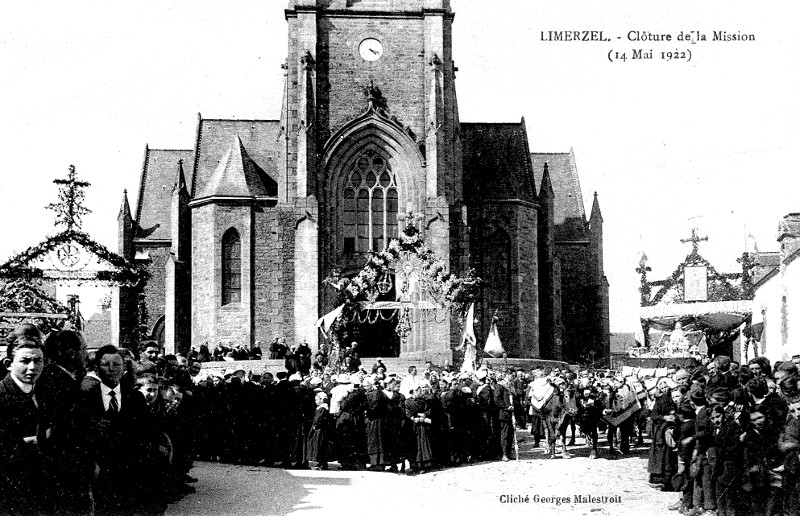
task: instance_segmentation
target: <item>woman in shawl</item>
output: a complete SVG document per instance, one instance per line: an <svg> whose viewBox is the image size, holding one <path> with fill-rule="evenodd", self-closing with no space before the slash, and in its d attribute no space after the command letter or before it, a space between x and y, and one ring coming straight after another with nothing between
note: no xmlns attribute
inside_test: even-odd
<svg viewBox="0 0 800 516"><path fill-rule="evenodd" d="M668 378L664 377L657 381L658 394L652 409L651 420L653 437L649 453L648 470L651 483L669 485L670 468L670 449L666 437L668 428L673 428L676 417L677 407L671 396L671 390L676 385L670 382Z"/></svg>
<svg viewBox="0 0 800 516"><path fill-rule="evenodd" d="M382 470L390 464L383 445L387 439L386 424L389 401L383 390L377 388L374 382L374 377L368 377L363 382L363 386L366 392L365 429L366 434L367 452L371 469Z"/></svg>
<svg viewBox="0 0 800 516"><path fill-rule="evenodd" d="M317 463L312 469L319 470L324 470L328 469L328 445L330 437L330 431L331 421L327 401L327 394L323 392L318 392L315 396L316 409L307 441L307 456L308 460Z"/></svg>
<svg viewBox="0 0 800 516"><path fill-rule="evenodd" d="M423 382L416 390L413 398L406 400L405 408L406 416L412 422L414 435L410 444L414 447L409 450L409 460L414 471L420 473L425 473L432 463L433 457L430 435L432 422L429 395L430 387L427 382Z"/></svg>

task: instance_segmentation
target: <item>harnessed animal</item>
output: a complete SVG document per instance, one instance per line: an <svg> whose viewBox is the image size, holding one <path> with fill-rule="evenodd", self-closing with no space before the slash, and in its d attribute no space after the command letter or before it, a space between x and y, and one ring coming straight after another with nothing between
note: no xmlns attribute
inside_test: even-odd
<svg viewBox="0 0 800 516"><path fill-rule="evenodd" d="M537 410L541 415L544 423L549 453L548 458L555 458L555 450L557 437L561 434L562 457L571 458L566 449L566 429L565 420L568 413L564 398L563 381L556 384L545 378L535 380L530 393L531 411Z"/></svg>
<svg viewBox="0 0 800 516"><path fill-rule="evenodd" d="M619 387L610 391L607 403L607 408L603 416L603 420L609 425L608 436L609 445L613 451L613 438L616 433L617 428L621 428L620 448L623 453L627 453L628 447L628 440L632 431L632 425L635 420L634 417L641 409L641 405L635 388L628 384L624 384Z"/></svg>

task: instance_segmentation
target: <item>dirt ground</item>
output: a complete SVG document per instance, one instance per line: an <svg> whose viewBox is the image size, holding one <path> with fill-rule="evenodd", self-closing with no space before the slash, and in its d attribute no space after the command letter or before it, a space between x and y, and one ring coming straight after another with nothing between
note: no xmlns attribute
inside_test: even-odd
<svg viewBox="0 0 800 516"><path fill-rule="evenodd" d="M677 493L663 493L647 483L647 447L635 447L630 455L610 459L607 449L603 448L598 459L589 459L587 449L579 437L577 446L569 448L573 458L547 459L542 448L535 449L529 435L519 431L520 460L508 462L486 462L411 476L392 473L361 471L338 471L335 463L329 471L292 470L211 463L197 463L191 473L200 480L195 484L197 492L170 506L167 515L310 515L317 514L353 516L360 513L374 516L423 514L432 512L466 515L476 514L579 515L677 515L666 507L678 498Z"/></svg>

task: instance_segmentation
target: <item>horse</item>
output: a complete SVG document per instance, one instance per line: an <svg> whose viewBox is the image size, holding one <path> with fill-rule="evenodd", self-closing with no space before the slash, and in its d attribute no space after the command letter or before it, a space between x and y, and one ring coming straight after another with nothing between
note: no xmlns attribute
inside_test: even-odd
<svg viewBox="0 0 800 516"><path fill-rule="evenodd" d="M633 430L634 416L642 409L635 388L626 383L616 388L612 388L607 399L603 419L608 425L608 441L610 449L613 453L613 439L616 433L616 429L620 428L621 432L620 439L620 451L627 454L629 450L629 440Z"/></svg>
<svg viewBox="0 0 800 516"><path fill-rule="evenodd" d="M556 441L560 433L562 450L561 457L566 458L571 458L566 448L566 418L568 414L564 393L566 383L560 379L553 382L545 378L535 379L530 393L532 414L536 411L540 412L544 424L549 453L547 458L554 459L556 455Z"/></svg>

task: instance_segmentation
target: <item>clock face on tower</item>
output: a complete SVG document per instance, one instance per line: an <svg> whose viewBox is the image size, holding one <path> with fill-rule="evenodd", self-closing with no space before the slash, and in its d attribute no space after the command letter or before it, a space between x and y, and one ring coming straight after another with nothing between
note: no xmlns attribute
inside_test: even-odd
<svg viewBox="0 0 800 516"><path fill-rule="evenodd" d="M359 45L359 52L362 58L367 61L376 61L382 57L383 53L383 46L379 40L372 38L366 38Z"/></svg>

